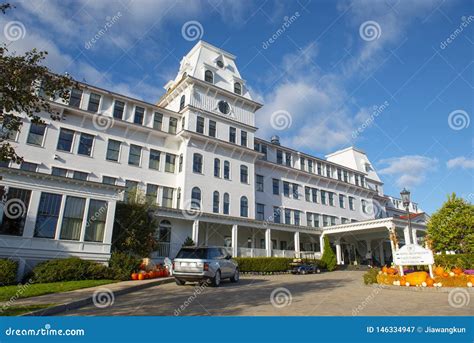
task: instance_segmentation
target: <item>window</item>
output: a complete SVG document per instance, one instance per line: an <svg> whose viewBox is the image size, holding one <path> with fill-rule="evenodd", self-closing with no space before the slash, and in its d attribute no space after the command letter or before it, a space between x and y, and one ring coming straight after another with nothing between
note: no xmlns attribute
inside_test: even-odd
<svg viewBox="0 0 474 343"><path fill-rule="evenodd" d="M67 177L67 169L56 167L52 167L51 171L51 175L65 177Z"/></svg>
<svg viewBox="0 0 474 343"><path fill-rule="evenodd" d="M279 180L277 179L272 179L272 183L273 193L274 195L278 195L280 194L279 185Z"/></svg>
<svg viewBox="0 0 474 343"><path fill-rule="evenodd" d="M274 223L281 223L281 211L279 207L273 207L273 215Z"/></svg>
<svg viewBox="0 0 474 343"><path fill-rule="evenodd" d="M309 226L313 226L313 219L312 221L313 216L312 213L308 212L306 214L306 223L307 221L306 225Z"/></svg>
<svg viewBox="0 0 474 343"><path fill-rule="evenodd" d="M69 106L79 108L80 106L81 101L83 93L84 92L80 89L73 88L71 91L69 103Z"/></svg>
<svg viewBox="0 0 474 343"><path fill-rule="evenodd" d="M169 119L169 133L174 134L176 134L177 130L177 125L178 121L177 118L171 117Z"/></svg>
<svg viewBox="0 0 474 343"><path fill-rule="evenodd" d="M322 175L322 164L319 162L317 162L317 173L318 175Z"/></svg>
<svg viewBox="0 0 474 343"><path fill-rule="evenodd" d="M81 133L79 143L78 154L86 156L91 156L94 139L94 136L89 134L83 133Z"/></svg>
<svg viewBox="0 0 474 343"><path fill-rule="evenodd" d="M349 208L350 210L354 210L355 209L354 202L355 198L351 197L348 198L349 202Z"/></svg>
<svg viewBox="0 0 474 343"><path fill-rule="evenodd" d="M190 203L191 209L195 209L200 210L201 206L201 191L198 187L194 187L192 190L191 197L191 205Z"/></svg>
<svg viewBox="0 0 474 343"><path fill-rule="evenodd" d="M355 185L358 186L359 186L359 175L356 174L355 177Z"/></svg>
<svg viewBox="0 0 474 343"><path fill-rule="evenodd" d="M173 206L173 188L167 187L163 187L162 201L162 205L163 207L172 208Z"/></svg>
<svg viewBox="0 0 474 343"><path fill-rule="evenodd" d="M16 140L16 138L18 134L18 130L13 129L17 125L21 124L20 119L19 117L11 115L4 114L2 123L0 123L1 130L0 131L0 137L3 139L12 140Z"/></svg>
<svg viewBox="0 0 474 343"><path fill-rule="evenodd" d="M216 122L212 120L209 120L209 131L208 129L209 136L214 137L216 137Z"/></svg>
<svg viewBox="0 0 474 343"><path fill-rule="evenodd" d="M283 193L285 197L289 197L290 195L290 186L289 182L284 181L283 184Z"/></svg>
<svg viewBox="0 0 474 343"><path fill-rule="evenodd" d="M102 182L103 184L116 185L117 179L118 178L107 176L103 176L102 178Z"/></svg>
<svg viewBox="0 0 474 343"><path fill-rule="evenodd" d="M229 180L230 178L230 162L228 161L224 161L224 179L225 179Z"/></svg>
<svg viewBox="0 0 474 343"><path fill-rule="evenodd" d="M323 227L328 226L329 226L329 216L325 215L323 215Z"/></svg>
<svg viewBox="0 0 474 343"><path fill-rule="evenodd" d="M344 182L348 182L348 172L344 170L343 173L343 178Z"/></svg>
<svg viewBox="0 0 474 343"><path fill-rule="evenodd" d="M209 70L206 70L205 73L205 81L211 83L213 83L214 79L213 76L213 72Z"/></svg>
<svg viewBox="0 0 474 343"><path fill-rule="evenodd" d="M300 224L300 211L296 210L294 212L294 225L299 226Z"/></svg>
<svg viewBox="0 0 474 343"><path fill-rule="evenodd" d="M150 149L149 166L150 169L159 170L160 158L160 156L161 152L153 149Z"/></svg>
<svg viewBox="0 0 474 343"><path fill-rule="evenodd" d="M300 185L296 184L291 185L293 186L293 198L295 199L299 199L299 186Z"/></svg>
<svg viewBox="0 0 474 343"><path fill-rule="evenodd" d="M58 194L54 194L42 192L41 194L35 226L34 237L49 238L54 238L56 233L56 229L58 221L61 204L62 196Z"/></svg>
<svg viewBox="0 0 474 343"><path fill-rule="evenodd" d="M152 204L156 204L157 200L158 190L158 186L154 184L147 184L146 191L146 197L147 203Z"/></svg>
<svg viewBox="0 0 474 343"><path fill-rule="evenodd" d="M179 173L182 172L183 168L183 154L180 154L179 161Z"/></svg>
<svg viewBox="0 0 474 343"><path fill-rule="evenodd" d="M312 160L308 160L308 172L313 173L313 162Z"/></svg>
<svg viewBox="0 0 474 343"><path fill-rule="evenodd" d="M199 116L197 117L196 128L196 132L199 133L204 134L204 118Z"/></svg>
<svg viewBox="0 0 474 343"><path fill-rule="evenodd" d="M6 197L6 202L0 202L0 234L5 235L11 235L22 236L28 210L31 194L30 190L9 187L5 196L6 189L0 186L0 198ZM5 213L12 213L13 215L8 215Z"/></svg>
<svg viewBox="0 0 474 343"><path fill-rule="evenodd" d="M256 219L261 221L265 220L264 209L264 204L261 204L257 203L256 206Z"/></svg>
<svg viewBox="0 0 474 343"><path fill-rule="evenodd" d="M130 200L130 196L132 196L135 198L132 200L136 200L138 188L138 182L130 180L126 180L125 183L125 189L126 187L124 194L124 201L127 202Z"/></svg>
<svg viewBox="0 0 474 343"><path fill-rule="evenodd" d="M80 238L83 220L84 211L85 207L85 199L71 196L67 196L66 199L63 217L60 238L67 240L79 240Z"/></svg>
<svg viewBox="0 0 474 343"><path fill-rule="evenodd" d="M341 217L341 224L345 224L349 222L349 220L347 218Z"/></svg>
<svg viewBox="0 0 474 343"><path fill-rule="evenodd" d="M243 196L242 196L240 200L240 216L243 217L248 217L248 201L247 197Z"/></svg>
<svg viewBox="0 0 474 343"><path fill-rule="evenodd" d="M323 205L327 205L326 196L326 191L321 190L320 192L321 194L321 202Z"/></svg>
<svg viewBox="0 0 474 343"><path fill-rule="evenodd" d="M326 175L329 179L330 178L332 174L331 173L331 168L330 166L326 166Z"/></svg>
<svg viewBox="0 0 474 343"><path fill-rule="evenodd" d="M132 121L136 124L138 124L142 125L143 124L144 116L145 109L142 107L136 106L135 109L134 117L134 121Z"/></svg>
<svg viewBox="0 0 474 343"><path fill-rule="evenodd" d="M38 146L42 146L43 142L46 125L44 124L35 123L31 123L29 134L27 139L27 143L30 144Z"/></svg>
<svg viewBox="0 0 474 343"><path fill-rule="evenodd" d="M20 170L35 172L37 171L38 165L39 164L23 161L22 161L20 166Z"/></svg>
<svg viewBox="0 0 474 343"><path fill-rule="evenodd" d="M316 227L320 227L319 216L319 214L314 213L313 216L313 226Z"/></svg>
<svg viewBox="0 0 474 343"><path fill-rule="evenodd" d="M242 95L242 86L239 82L235 82L234 85L234 93L239 94L237 95Z"/></svg>
<svg viewBox="0 0 474 343"><path fill-rule="evenodd" d="M305 171L305 159L304 157L300 157L300 169L304 171Z"/></svg>
<svg viewBox="0 0 474 343"><path fill-rule="evenodd" d="M365 200L361 200L362 211L363 213L367 213L367 201Z"/></svg>
<svg viewBox="0 0 474 343"><path fill-rule="evenodd" d="M121 142L115 140L109 139L108 143L106 156L106 160L118 162L120 153Z"/></svg>
<svg viewBox="0 0 474 343"><path fill-rule="evenodd" d="M100 95L95 93L91 93L90 96L89 100L88 109L87 110L91 112L98 112L101 97Z"/></svg>
<svg viewBox="0 0 474 343"><path fill-rule="evenodd" d="M291 223L291 210L289 209L285 209L284 213L285 217L285 224L290 225Z"/></svg>
<svg viewBox="0 0 474 343"><path fill-rule="evenodd" d="M337 224L336 219L336 217L332 216L330 216L330 221L332 226Z"/></svg>
<svg viewBox="0 0 474 343"><path fill-rule="evenodd" d="M292 156L291 153L287 152L286 151L285 157L285 161L286 165L291 167L292 160Z"/></svg>
<svg viewBox="0 0 474 343"><path fill-rule="evenodd" d="M329 198L329 205L331 206L335 206L334 197L334 193L332 192L328 192Z"/></svg>
<svg viewBox="0 0 474 343"><path fill-rule="evenodd" d="M228 215L229 214L230 204L230 198L228 193L224 193L223 200L223 213Z"/></svg>
<svg viewBox="0 0 474 343"><path fill-rule="evenodd" d="M128 164L130 165L139 166L140 164L142 147L138 146L139 145L130 144L130 148L129 155Z"/></svg>
<svg viewBox="0 0 474 343"><path fill-rule="evenodd" d="M263 192L264 190L264 176L260 175L256 175L256 191Z"/></svg>
<svg viewBox="0 0 474 343"><path fill-rule="evenodd" d="M217 158L215 158L214 161L214 176L216 177L220 177L220 160Z"/></svg>
<svg viewBox="0 0 474 343"><path fill-rule="evenodd" d="M60 131L59 138L57 146L57 150L69 152L71 152L74 135L74 131L67 129L61 128Z"/></svg>
<svg viewBox="0 0 474 343"><path fill-rule="evenodd" d="M154 129L159 130L161 131L162 129L163 118L163 114L159 113L160 112L155 112L154 114L153 127Z"/></svg>
<svg viewBox="0 0 474 343"><path fill-rule="evenodd" d="M218 61L216 63L219 68L223 68L224 67L224 63L220 60L216 60Z"/></svg>
<svg viewBox="0 0 474 343"><path fill-rule="evenodd" d="M87 181L88 177L89 174L85 172L78 171L74 171L73 173L73 177L71 178L78 180Z"/></svg>
<svg viewBox="0 0 474 343"><path fill-rule="evenodd" d="M311 189L310 187L306 187L305 185L305 200L308 202L312 201L311 200Z"/></svg>
<svg viewBox="0 0 474 343"><path fill-rule="evenodd" d="M247 132L245 131L241 131L241 146L243 146L247 147Z"/></svg>
<svg viewBox="0 0 474 343"><path fill-rule="evenodd" d="M248 167L242 165L240 168L240 182L243 183L248 183Z"/></svg>
<svg viewBox="0 0 474 343"><path fill-rule="evenodd" d="M229 106L228 102L222 100L218 102L218 108L221 113L225 114L229 114L230 110L230 104Z"/></svg>
<svg viewBox="0 0 474 343"><path fill-rule="evenodd" d="M340 208L345 208L345 196L341 194L339 196L339 204Z"/></svg>
<svg viewBox="0 0 474 343"><path fill-rule="evenodd" d="M277 163L279 164L283 164L283 152L281 150L277 150L276 154L277 158Z"/></svg>
<svg viewBox="0 0 474 343"><path fill-rule="evenodd" d="M157 237L158 242L165 242L169 243L171 240L171 229L172 227L170 221L166 220L162 220L159 225L159 228L157 233Z"/></svg>
<svg viewBox="0 0 474 343"><path fill-rule="evenodd" d="M182 95L180 99L180 103L179 110L180 112L183 108L184 110L185 104L185 95Z"/></svg>
<svg viewBox="0 0 474 343"><path fill-rule="evenodd" d="M193 172L196 173L202 173L202 170L203 158L201 154L194 153L193 156Z"/></svg>
<svg viewBox="0 0 474 343"><path fill-rule="evenodd" d="M213 196L213 212L215 213L219 213L219 206L220 198L219 193L218 191L214 191Z"/></svg>
<svg viewBox="0 0 474 343"><path fill-rule="evenodd" d="M317 192L318 190L314 188L312 190L312 202L317 203L318 199L317 201Z"/></svg>
<svg viewBox="0 0 474 343"><path fill-rule="evenodd" d="M234 143L236 142L236 128L232 127L230 127L229 130L229 142Z"/></svg>
<svg viewBox="0 0 474 343"><path fill-rule="evenodd" d="M267 160L267 146L262 144L261 147L261 152L264 154L263 159L266 160Z"/></svg>
<svg viewBox="0 0 474 343"><path fill-rule="evenodd" d="M121 101L117 100L115 100L113 112L113 117L119 119L123 119L123 115L125 106L125 103Z"/></svg>
<svg viewBox="0 0 474 343"><path fill-rule="evenodd" d="M93 198L89 203L89 207L88 212L84 239L85 241L98 242L103 242L105 230L105 224L106 222L108 205L106 201L94 200Z"/></svg>
<svg viewBox="0 0 474 343"><path fill-rule="evenodd" d="M167 153L166 155L165 164L165 172L175 173L175 162L176 156L172 154Z"/></svg>

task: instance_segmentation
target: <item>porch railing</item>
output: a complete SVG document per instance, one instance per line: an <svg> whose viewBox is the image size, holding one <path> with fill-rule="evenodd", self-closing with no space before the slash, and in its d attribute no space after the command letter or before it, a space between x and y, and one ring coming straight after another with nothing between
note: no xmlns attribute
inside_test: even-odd
<svg viewBox="0 0 474 343"><path fill-rule="evenodd" d="M283 257L294 258L295 256L295 251L291 250L283 250L273 249L272 252L272 256L277 257Z"/></svg>
<svg viewBox="0 0 474 343"><path fill-rule="evenodd" d="M265 257L266 255L266 251L265 249L251 248L240 247L236 250L238 250L238 256L241 257Z"/></svg>
<svg viewBox="0 0 474 343"><path fill-rule="evenodd" d="M169 257L170 255L170 246L171 246L169 242L158 242L156 248L156 249L153 254L157 257Z"/></svg>
<svg viewBox="0 0 474 343"><path fill-rule="evenodd" d="M306 251L301 251L300 254L300 258L316 259L320 259L321 258L321 254L320 252Z"/></svg>

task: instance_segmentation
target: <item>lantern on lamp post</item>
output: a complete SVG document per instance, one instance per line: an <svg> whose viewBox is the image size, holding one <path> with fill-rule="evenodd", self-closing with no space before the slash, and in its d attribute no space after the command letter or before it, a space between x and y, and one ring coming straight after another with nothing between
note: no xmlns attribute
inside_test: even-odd
<svg viewBox="0 0 474 343"><path fill-rule="evenodd" d="M407 215L409 231L409 235L411 236L412 230L411 225L411 221L409 209L410 201L410 191L405 188L400 192L400 193L403 205L405 207Z"/></svg>

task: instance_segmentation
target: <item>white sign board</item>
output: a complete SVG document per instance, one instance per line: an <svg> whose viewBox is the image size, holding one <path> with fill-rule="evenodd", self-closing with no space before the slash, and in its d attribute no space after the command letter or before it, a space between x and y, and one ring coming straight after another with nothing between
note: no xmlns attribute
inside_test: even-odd
<svg viewBox="0 0 474 343"><path fill-rule="evenodd" d="M429 265L434 264L434 259L432 251L421 246L417 244L407 244L398 250L394 252L393 261L395 265L403 266L420 265Z"/></svg>

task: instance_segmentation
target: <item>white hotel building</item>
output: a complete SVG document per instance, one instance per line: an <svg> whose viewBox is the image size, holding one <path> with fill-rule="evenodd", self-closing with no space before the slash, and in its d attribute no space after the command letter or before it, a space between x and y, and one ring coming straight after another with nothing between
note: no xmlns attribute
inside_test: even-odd
<svg viewBox="0 0 474 343"><path fill-rule="evenodd" d="M187 236L198 245L226 246L234 256L321 256L323 235L327 235L334 246L339 264L364 263L369 258L379 263L390 262L394 243L388 237L395 232L401 244L410 238L402 216L404 211L400 200L384 195L382 182L364 152L352 147L332 153L323 159L280 145L277 136L268 141L256 137L255 114L263 106L252 99L235 63L235 56L200 40L183 59L177 77L165 85L166 93L155 105L82 83L79 89L74 89L68 104L51 101L62 113L62 120L54 121L44 114L45 126L33 124L24 115L22 131L10 139L24 161L21 165L3 164L0 168L0 257L18 259L22 270L46 259L71 256L106 262L110 256L116 202L126 198L128 190L138 186L154 204L153 210L159 224L157 228L158 248L153 258L174 257ZM424 236L423 216L413 222L413 236ZM411 213L421 213L416 204L412 204ZM201 207L198 212L188 211L192 207Z"/></svg>

